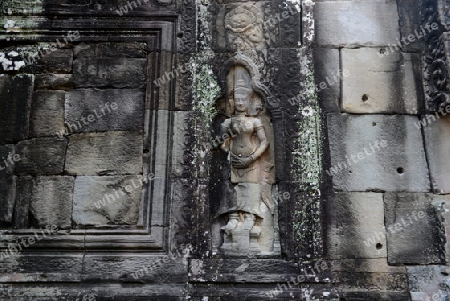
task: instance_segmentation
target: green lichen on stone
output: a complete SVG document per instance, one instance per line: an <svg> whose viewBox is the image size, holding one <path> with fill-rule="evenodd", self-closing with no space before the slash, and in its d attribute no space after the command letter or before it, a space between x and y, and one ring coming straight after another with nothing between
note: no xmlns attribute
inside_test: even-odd
<svg viewBox="0 0 450 301"><path fill-rule="evenodd" d="M43 0L31 0L27 1L17 0L4 0L0 2L0 10L2 14L0 18L0 36L8 41L15 40L22 38L21 34L30 32L30 30L39 27L35 18L28 18L29 15L41 15L44 11Z"/></svg>
<svg viewBox="0 0 450 301"><path fill-rule="evenodd" d="M320 218L321 214L320 193L320 185L322 174L322 147L321 114L317 96L312 63L307 55L303 55L302 69L304 72L303 90L301 94L301 100L298 113L299 118L298 125L299 134L296 143L299 147L293 154L294 166L300 166L299 170L294 170L292 175L300 190L308 197L299 204L294 213L294 221L293 228L296 239L300 244L312 240L312 244L305 249L313 250L311 256L316 257L321 256L323 240Z"/></svg>
<svg viewBox="0 0 450 301"><path fill-rule="evenodd" d="M5 15L32 15L39 14L44 12L44 6L42 0L29 0L25 1L21 0L3 0L0 4L0 11Z"/></svg>
<svg viewBox="0 0 450 301"><path fill-rule="evenodd" d="M37 27L37 24L35 20L30 18L26 18L14 16L9 16L5 17L0 17L0 19L1 29L6 31L7 34L11 34L13 36L14 33L21 33Z"/></svg>
<svg viewBox="0 0 450 301"><path fill-rule="evenodd" d="M193 110L199 114L204 118L203 122L208 129L212 121L213 116L215 112L215 103L220 93L220 88L215 79L213 75L212 68L201 60L197 60L193 59L195 60L191 60L190 64L193 68L192 76L193 86L192 84L193 98Z"/></svg>
<svg viewBox="0 0 450 301"><path fill-rule="evenodd" d="M299 133L298 140L299 149L294 154L294 159L302 168L300 172L294 174L295 181L300 182L304 191L309 191L312 195L320 194L320 182L322 170L322 157L321 152L322 146L321 139L322 135L321 130L321 118L313 72L311 62L306 60L304 64L305 72L305 80L303 83L303 90L301 104L298 113L300 117L298 124Z"/></svg>
<svg viewBox="0 0 450 301"><path fill-rule="evenodd" d="M208 141L211 140L210 133L213 117L216 112L215 103L220 94L220 88L215 78L211 66L207 63L212 54L213 53L205 51L192 58L190 61L192 80L192 98L194 115L193 126L194 134L196 142L194 152L198 155L195 156L193 164L201 171L196 174L198 175L204 171L208 172L209 170L206 166L206 159L205 154L208 153L209 149L205 149L204 145L208 145Z"/></svg>

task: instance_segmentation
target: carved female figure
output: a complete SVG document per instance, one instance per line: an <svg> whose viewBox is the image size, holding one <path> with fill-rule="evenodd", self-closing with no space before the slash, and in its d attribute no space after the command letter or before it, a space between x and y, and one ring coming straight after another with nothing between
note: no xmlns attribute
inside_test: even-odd
<svg viewBox="0 0 450 301"><path fill-rule="evenodd" d="M274 166L269 162L262 160L262 156L266 153L269 147L269 143L263 123L258 117L249 116L251 105L252 91L245 86L245 82L242 80L237 82L234 92L234 114L221 124L221 133L233 133L221 145L222 149L228 152L231 165L231 182L234 187L232 206L225 212L228 216L228 223L221 228L225 233L226 239L222 248L228 248L238 252L260 252L260 246L257 241L261 234L261 220L267 219L267 216L273 214L274 205L271 196L271 184L268 175ZM262 233L263 237L269 233Z"/></svg>

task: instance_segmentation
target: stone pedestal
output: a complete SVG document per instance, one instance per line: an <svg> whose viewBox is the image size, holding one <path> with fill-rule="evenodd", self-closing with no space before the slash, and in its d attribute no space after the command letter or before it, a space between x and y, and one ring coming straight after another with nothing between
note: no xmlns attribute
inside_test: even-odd
<svg viewBox="0 0 450 301"><path fill-rule="evenodd" d="M230 220L232 220L231 224L236 224L236 228L229 230L223 230L224 234L224 242L220 249L225 255L244 255L242 254L251 255L261 254L261 250L258 241L258 239L261 233L261 229L259 226L255 226L256 217L250 214L244 214L244 218L243 221L239 221L239 214L230 214Z"/></svg>

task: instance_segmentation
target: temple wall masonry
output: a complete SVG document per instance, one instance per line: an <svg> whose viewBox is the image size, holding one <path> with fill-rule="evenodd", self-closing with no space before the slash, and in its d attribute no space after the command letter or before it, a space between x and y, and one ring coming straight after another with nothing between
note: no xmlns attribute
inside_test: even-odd
<svg viewBox="0 0 450 301"><path fill-rule="evenodd" d="M437 103L437 99L430 93L435 84L427 74L441 72L436 69L429 70L427 65L433 63L427 56L435 39L446 36L448 12L444 8L448 1L419 1L381 1L316 1L316 45L315 54L316 82L326 82L339 71L349 73L339 83L319 91L320 102L327 115L327 127L331 161L327 174L332 175L333 196L328 201L328 246L331 258L342 261L359 259L358 267L362 262L368 263L364 273L375 275L381 267L400 269L395 271L404 282L401 286L410 296L392 292L380 300L448 300L449 271L444 233L448 227L444 211L448 204L449 169L447 161L450 149L448 145L449 117L445 107L448 103ZM443 74L448 77L448 66Z"/></svg>
<svg viewBox="0 0 450 301"><path fill-rule="evenodd" d="M218 301L319 300L342 301L450 301L450 31L450 0L0 0L0 301Z"/></svg>

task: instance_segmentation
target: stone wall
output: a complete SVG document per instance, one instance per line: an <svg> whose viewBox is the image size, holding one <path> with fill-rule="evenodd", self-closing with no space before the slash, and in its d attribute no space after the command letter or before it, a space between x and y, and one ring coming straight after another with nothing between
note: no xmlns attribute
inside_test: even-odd
<svg viewBox="0 0 450 301"><path fill-rule="evenodd" d="M130 300L424 300L448 300L449 286L448 210L450 185L449 144L446 139L450 131L446 108L448 102L448 3L444 0L297 0L293 1L169 0L78 0L6 0L0 3L0 284L0 300L67 300L71 301ZM219 252L219 231L215 226L218 204L231 193L224 183L229 169L225 156L215 144L228 91L228 72L237 66L247 70L273 130L274 182L272 195L277 201L276 219L279 249L271 255L230 256ZM229 17L241 14L236 23L251 17L254 23L242 32L233 27Z"/></svg>
<svg viewBox="0 0 450 301"><path fill-rule="evenodd" d="M316 46L315 53L316 83L325 83L319 92L321 104L327 114L327 129L331 160L327 170L333 190L327 202L327 254L336 269L334 281L344 287L344 300L369 300L373 294L366 291L372 289L383 291L376 300L448 300L449 282L448 252L444 235L447 225L444 214L448 198L449 170L447 160L449 149L446 135L449 119L446 111L437 112L438 106L445 108L445 104L436 100L437 90L430 91L435 85L448 88L448 65L433 69L428 65L449 64L429 55L440 51L434 40L444 32L447 1L322 1L316 3ZM334 81L334 75L342 73L340 80Z"/></svg>

